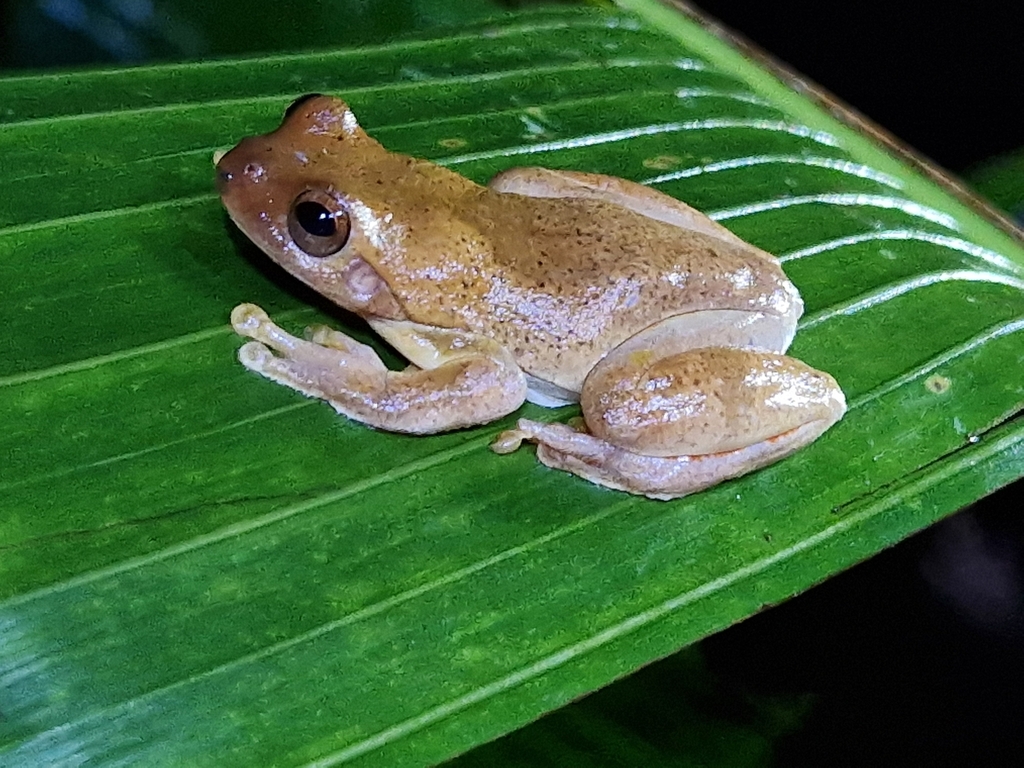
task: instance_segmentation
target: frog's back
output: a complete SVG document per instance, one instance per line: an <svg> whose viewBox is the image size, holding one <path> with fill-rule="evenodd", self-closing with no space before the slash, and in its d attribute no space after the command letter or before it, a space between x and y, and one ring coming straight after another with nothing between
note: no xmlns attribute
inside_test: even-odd
<svg viewBox="0 0 1024 768"><path fill-rule="evenodd" d="M475 222L493 244L493 271L489 280L490 328L474 328L504 342L528 373L576 392L587 372L611 349L666 319L707 310L738 310L783 316L792 314L798 295L775 260L706 234L681 229L609 203L595 200L530 198L505 194L507 215L496 221Z"/></svg>

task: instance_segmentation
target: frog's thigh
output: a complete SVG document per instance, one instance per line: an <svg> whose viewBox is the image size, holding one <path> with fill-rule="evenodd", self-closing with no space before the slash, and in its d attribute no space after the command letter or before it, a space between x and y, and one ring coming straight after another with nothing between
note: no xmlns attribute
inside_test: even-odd
<svg viewBox="0 0 1024 768"><path fill-rule="evenodd" d="M721 348L705 348L658 358L652 352L609 355L587 379L580 398L588 431L578 431L561 424L548 425L521 420L516 430L503 434L496 449L509 451L524 438L538 443L538 458L549 466L569 471L602 485L663 499L683 496L772 463L814 440L841 416L846 407L840 390L832 378L794 359L779 355Z"/></svg>
<svg viewBox="0 0 1024 768"><path fill-rule="evenodd" d="M840 389L832 377L786 355L729 347L707 347L661 355L657 348L639 349L626 347L613 351L592 370L581 389L581 406L589 431L599 438L636 453L652 456L702 455L732 451L785 434L808 422L822 422L822 431L841 416L846 407Z"/></svg>
<svg viewBox="0 0 1024 768"><path fill-rule="evenodd" d="M374 351L336 331L315 330L311 341L294 337L276 326L258 306L242 304L232 312L232 324L237 332L253 339L239 350L239 359L247 368L310 396L328 401L340 414L384 430L417 433L431 433L489 422L517 409L525 399L526 383L524 374L499 347L489 356L478 351L471 338L454 345L467 352L448 355L434 368L424 369L412 366L401 372L387 370Z"/></svg>
<svg viewBox="0 0 1024 768"><path fill-rule="evenodd" d="M635 182L607 175L532 167L505 170L491 179L488 186L496 191L543 198L578 198L604 200L653 219L668 223L683 229L700 232L749 249L750 245L724 227L697 210L676 199L657 190Z"/></svg>

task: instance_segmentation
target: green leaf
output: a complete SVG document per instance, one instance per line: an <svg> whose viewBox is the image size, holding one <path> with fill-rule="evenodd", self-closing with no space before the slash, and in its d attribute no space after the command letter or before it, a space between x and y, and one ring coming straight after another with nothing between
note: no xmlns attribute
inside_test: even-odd
<svg viewBox="0 0 1024 768"><path fill-rule="evenodd" d="M907 166L779 83L693 23L648 0L622 0L639 17L594 10L521 13L481 32L317 54L0 80L0 317L0 446L0 764L425 764L466 750L815 583L1016 478L1023 472L1024 254L1017 243ZM391 148L437 159L477 180L519 163L583 169L643 180L710 212L751 242L781 255L808 306L793 353L836 376L852 402L848 416L814 445L777 465L687 499L664 504L609 491L538 465L530 450L499 458L485 446L511 420L449 435L418 438L374 432L241 369L226 318L236 302L256 301L295 330L323 313L233 235L212 189L211 152L276 125L291 98L313 90L343 94L370 132ZM523 412L538 419L569 416L529 406Z"/></svg>

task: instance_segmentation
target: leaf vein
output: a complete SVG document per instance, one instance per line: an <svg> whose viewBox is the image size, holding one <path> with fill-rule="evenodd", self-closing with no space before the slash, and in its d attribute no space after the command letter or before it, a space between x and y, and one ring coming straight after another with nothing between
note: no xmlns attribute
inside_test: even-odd
<svg viewBox="0 0 1024 768"><path fill-rule="evenodd" d="M820 204L842 206L863 206L899 210L913 217L924 219L955 231L960 229L957 219L949 214L911 200L892 196L857 193L823 193L809 195L786 197L748 203L730 208L706 213L709 217L717 221L722 221L790 207L812 204Z"/></svg>
<svg viewBox="0 0 1024 768"><path fill-rule="evenodd" d="M91 462L6 484L0 484L0 492L4 492L27 485L53 481L76 473L135 459L164 450L178 447L193 441L206 439L250 424L269 419L315 404L317 400L305 399L300 402L294 403L260 413L202 432L190 434L184 437L111 456ZM0 545L0 550L23 545L22 544Z"/></svg>
<svg viewBox="0 0 1024 768"><path fill-rule="evenodd" d="M848 406L851 411L861 407L923 376L995 339L1024 330L1024 316L994 325L958 344L948 347L934 355L923 363L879 385L851 401Z"/></svg>
<svg viewBox="0 0 1024 768"><path fill-rule="evenodd" d="M430 454L424 457L395 467L379 474L353 482L344 487L302 502L273 511L252 519L238 522L209 533L194 537L156 551L130 558L115 564L78 575L33 591L14 596L0 603L0 608L10 608L150 565L174 557L256 530L297 515L359 494L376 487L445 463L473 450L477 450L488 442L490 436L476 436L457 446Z"/></svg>
<svg viewBox="0 0 1024 768"><path fill-rule="evenodd" d="M920 274L894 283L885 285L846 301L835 304L802 319L798 326L798 330L805 330L840 316L849 316L896 298L913 290L948 281L986 282L1005 285L1024 292L1024 281L1011 276L974 270L947 270Z"/></svg>
<svg viewBox="0 0 1024 768"><path fill-rule="evenodd" d="M591 134L551 141L509 147L461 155L447 158L442 163L446 165L455 165L482 160L533 154L586 147L645 136L674 132L734 128L780 132L807 138L817 143L835 147L840 146L838 139L829 133L812 129L802 125L783 121L752 118L710 118L690 121L662 123Z"/></svg>
<svg viewBox="0 0 1024 768"><path fill-rule="evenodd" d="M890 229L859 234L838 238L780 255L779 259L783 263L857 244L876 241L916 241L925 242L974 256L997 268L1018 273L1024 273L1024 267L1000 253L960 238L923 230L901 229Z"/></svg>
<svg viewBox="0 0 1024 768"><path fill-rule="evenodd" d="M603 73L609 69L649 67L672 67L682 72L690 70L674 66L673 60L656 58L617 58L615 59L576 62L569 64L553 64L441 77L430 77L417 80L397 81L351 87L344 90L346 97L359 94L375 94L429 88L437 86L449 87L458 84L473 84L519 78L530 74L552 75L575 71ZM114 116L129 116L175 112L187 113L194 110L280 102L294 98L295 91L281 91L268 94L244 96L188 102L172 102L149 106L28 119L22 121L0 124L0 128L47 126L56 123L86 121ZM373 126L377 128L393 126L386 124Z"/></svg>
<svg viewBox="0 0 1024 768"><path fill-rule="evenodd" d="M853 162L845 158L805 155L751 155L720 160L667 173L645 179L640 182L646 185L655 185L704 174L750 167L765 164L795 164L813 167L821 167L858 177L872 180L895 189L902 189L905 185L900 179L866 165Z"/></svg>
<svg viewBox="0 0 1024 768"><path fill-rule="evenodd" d="M161 74L167 77L169 73L194 72L205 70L233 69L241 65L264 64L276 65L315 60L319 63L330 61L365 58L374 53L392 54L397 51L450 46L452 42L474 42L479 40L480 33L476 31L464 34L441 35L436 37L398 41L333 50L292 53L264 54L225 60L211 60L129 67L113 67L73 76L77 79L94 79L130 75L137 78L140 74ZM591 19L579 19L542 23L510 23L505 26L495 26L487 33L490 38L512 37L516 34L530 35L539 32L581 28L624 30L628 32L640 31L640 27L631 17L602 15ZM69 76L67 72L44 73L4 77L5 85L25 81L31 84L51 80L66 88Z"/></svg>

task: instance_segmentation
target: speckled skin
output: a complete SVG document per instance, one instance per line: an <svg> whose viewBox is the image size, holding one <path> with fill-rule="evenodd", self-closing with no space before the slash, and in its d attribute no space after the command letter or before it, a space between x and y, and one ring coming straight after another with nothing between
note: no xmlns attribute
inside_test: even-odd
<svg viewBox="0 0 1024 768"><path fill-rule="evenodd" d="M588 378L580 405L591 434L616 445L631 445L643 439L647 456L699 455L732 451L769 439L811 421L830 421L837 406L835 383L831 377L794 358L778 354L730 348L713 347L660 357L645 351L611 358ZM682 432L678 427L680 420L689 421L689 428Z"/></svg>
<svg viewBox="0 0 1024 768"><path fill-rule="evenodd" d="M586 375L605 354L643 329L669 317L707 309L759 310L785 319L800 314L799 296L774 259L739 240L690 231L599 199L540 198L494 191L435 164L390 152L359 128L339 101L325 98L307 101L274 133L246 139L220 162L221 173L231 173L237 182L221 185L225 204L240 228L282 266L343 307L364 316L409 320L426 326L459 329L490 337L509 350L525 372L578 394ZM353 234L348 246L328 259L310 260L289 238L286 223L290 204L303 189L332 186L353 213ZM384 283L355 296L346 280L353 258L367 262Z"/></svg>
<svg viewBox="0 0 1024 768"><path fill-rule="evenodd" d="M270 378L332 403L340 412L381 429L429 433L485 422L514 411L526 397L545 405L580 399L590 434L526 421L500 437L495 449L506 453L525 439L539 441L541 461L606 485L660 498L674 497L766 464L812 440L840 417L846 406L834 379L784 355L803 307L800 296L774 259L682 203L632 182L597 175L526 168L504 172L486 188L432 163L389 152L363 132L341 100L314 96L296 105L276 132L246 139L218 160L218 180L224 204L239 227L280 265L338 304L364 317L415 365L403 372L388 372L373 352L337 332L318 328L306 342L286 334L253 305L238 306L231 319L237 331L254 339L239 352L244 364ZM347 214L352 230L343 248L328 256L312 256L288 232L293 200L312 191L326 196Z"/></svg>

